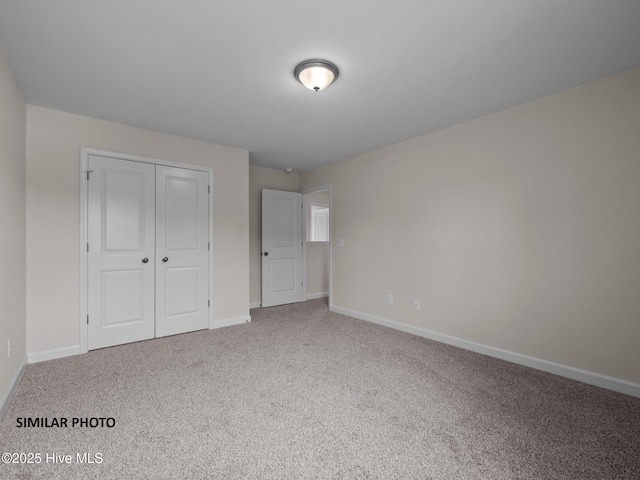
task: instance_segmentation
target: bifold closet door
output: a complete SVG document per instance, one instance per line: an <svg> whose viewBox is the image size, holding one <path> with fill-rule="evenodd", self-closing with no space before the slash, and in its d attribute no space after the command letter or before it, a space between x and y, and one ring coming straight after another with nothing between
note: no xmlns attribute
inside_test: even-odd
<svg viewBox="0 0 640 480"><path fill-rule="evenodd" d="M88 185L88 219L89 223L88 246L88 349L94 349L153 338L155 333L155 166L151 164L127 161L91 155L88 163L90 174Z"/></svg>
<svg viewBox="0 0 640 480"><path fill-rule="evenodd" d="M208 173L200 171L90 155L88 161L90 176L88 184L88 350L207 328L209 315L209 222Z"/></svg>

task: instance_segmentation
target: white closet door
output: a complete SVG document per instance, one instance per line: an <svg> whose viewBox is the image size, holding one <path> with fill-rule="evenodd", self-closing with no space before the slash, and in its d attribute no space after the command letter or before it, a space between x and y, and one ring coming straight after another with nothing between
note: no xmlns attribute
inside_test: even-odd
<svg viewBox="0 0 640 480"><path fill-rule="evenodd" d="M88 219L89 223L88 266L88 348L93 349L142 340L154 337L155 265L155 165L90 155L87 161L91 175L88 184Z"/></svg>
<svg viewBox="0 0 640 480"><path fill-rule="evenodd" d="M157 337L208 328L209 289L208 270L209 247L208 176L206 172L163 166L156 166L156 226L157 232L155 265L157 274L156 333Z"/></svg>

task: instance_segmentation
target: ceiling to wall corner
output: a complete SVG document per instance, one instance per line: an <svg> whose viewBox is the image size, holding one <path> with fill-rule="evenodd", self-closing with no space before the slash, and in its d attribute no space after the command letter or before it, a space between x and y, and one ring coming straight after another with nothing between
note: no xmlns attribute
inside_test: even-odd
<svg viewBox="0 0 640 480"><path fill-rule="evenodd" d="M251 164L301 172L493 112L619 72L640 66L640 2L617 0L466 0L326 1L321 3L296 0L263 1L83 0L0 0L0 41L22 93L30 104L249 150ZM299 62L313 58L328 59L339 67L339 78L321 93L308 90L295 80L293 70Z"/></svg>

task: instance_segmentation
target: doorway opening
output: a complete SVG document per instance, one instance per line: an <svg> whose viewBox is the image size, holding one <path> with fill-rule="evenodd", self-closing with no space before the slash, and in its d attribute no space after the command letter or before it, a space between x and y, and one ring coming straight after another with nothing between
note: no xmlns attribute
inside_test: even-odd
<svg viewBox="0 0 640 480"><path fill-rule="evenodd" d="M261 308L327 297L331 303L331 184L306 189L301 193L268 189L262 189L261 290Z"/></svg>
<svg viewBox="0 0 640 480"><path fill-rule="evenodd" d="M303 259L305 283L305 299L310 299L330 297L331 287L331 221L332 217L330 184L303 190L304 208L305 238L303 250Z"/></svg>

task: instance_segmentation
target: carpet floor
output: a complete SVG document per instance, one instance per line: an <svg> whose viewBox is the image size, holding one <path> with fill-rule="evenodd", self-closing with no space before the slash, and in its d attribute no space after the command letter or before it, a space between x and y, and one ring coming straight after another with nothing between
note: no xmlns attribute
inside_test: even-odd
<svg viewBox="0 0 640 480"><path fill-rule="evenodd" d="M93 351L87 354L28 366L0 427L0 452L32 454L32 463L0 463L0 479L234 479L238 478L413 479L640 479L640 400L330 312L324 298L299 304L252 310L251 324L198 332ZM17 427L26 418L68 419L68 427ZM115 426L72 426L73 419L112 418ZM9 460L26 461L30 458L13 455Z"/></svg>

